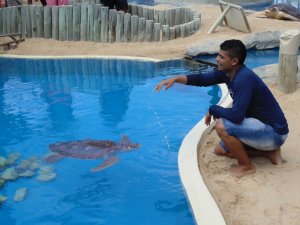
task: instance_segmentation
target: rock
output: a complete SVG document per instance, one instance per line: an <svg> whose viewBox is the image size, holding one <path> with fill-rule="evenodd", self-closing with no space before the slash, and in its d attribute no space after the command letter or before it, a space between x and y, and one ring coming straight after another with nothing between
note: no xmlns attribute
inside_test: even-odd
<svg viewBox="0 0 300 225"><path fill-rule="evenodd" d="M53 173L54 172L54 168L55 167L51 166L45 165L47 166L41 166L39 172L39 174L44 174Z"/></svg>
<svg viewBox="0 0 300 225"><path fill-rule="evenodd" d="M39 174L37 178L37 180L42 181L49 181L55 178L56 177L56 173L54 171L54 167L52 166L47 166L49 165L40 167Z"/></svg>
<svg viewBox="0 0 300 225"><path fill-rule="evenodd" d="M20 171L25 171L30 168L31 162L30 160L22 160L20 164L16 166L17 171L22 172Z"/></svg>
<svg viewBox="0 0 300 225"><path fill-rule="evenodd" d="M41 174L37 176L37 180L46 182L47 181L53 180L56 176L56 173L43 173L45 174Z"/></svg>
<svg viewBox="0 0 300 225"><path fill-rule="evenodd" d="M30 177L34 175L34 172L30 170L27 170L23 172L18 174L19 177Z"/></svg>
<svg viewBox="0 0 300 225"><path fill-rule="evenodd" d="M6 163L6 159L7 160L5 157L1 156L0 156L0 168L4 167Z"/></svg>
<svg viewBox="0 0 300 225"><path fill-rule="evenodd" d="M4 185L5 181L6 180L0 179L0 188Z"/></svg>
<svg viewBox="0 0 300 225"><path fill-rule="evenodd" d="M7 160L6 159L6 164L9 165L13 164L17 161L20 156L20 153L11 153L10 155L9 153Z"/></svg>
<svg viewBox="0 0 300 225"><path fill-rule="evenodd" d="M38 160L40 159L36 156L32 156L27 159L31 162L39 161Z"/></svg>
<svg viewBox="0 0 300 225"><path fill-rule="evenodd" d="M210 54L214 54L218 52L219 51L219 47L223 40L207 40L196 44L191 47L188 48L185 54L190 56L205 55Z"/></svg>
<svg viewBox="0 0 300 225"><path fill-rule="evenodd" d="M41 161L39 160L35 160L37 161L34 161L30 164L29 169L31 170L35 170L41 167Z"/></svg>
<svg viewBox="0 0 300 225"><path fill-rule="evenodd" d="M283 33L279 31L268 31L264 32L254 33L247 36L242 40L245 45L247 49L253 48L258 49L268 49L278 47L280 44L280 35Z"/></svg>
<svg viewBox="0 0 300 225"><path fill-rule="evenodd" d="M14 201L23 201L27 193L27 188L24 187L19 189L15 192L14 198Z"/></svg>
<svg viewBox="0 0 300 225"><path fill-rule="evenodd" d="M253 48L260 49L268 49L272 48L279 47L280 41L280 35L283 33L280 31L264 31L266 32L251 33L241 40L245 45L247 49ZM220 44L225 40L221 40L215 39L217 40L205 40L192 46L187 49L185 54L191 56L214 54L218 52L220 48Z"/></svg>
<svg viewBox="0 0 300 225"><path fill-rule="evenodd" d="M18 173L16 171L14 167L9 167L11 168L8 168L2 173L1 178L5 180L14 180L18 177Z"/></svg>
<svg viewBox="0 0 300 225"><path fill-rule="evenodd" d="M7 196L0 194L0 205L7 200Z"/></svg>

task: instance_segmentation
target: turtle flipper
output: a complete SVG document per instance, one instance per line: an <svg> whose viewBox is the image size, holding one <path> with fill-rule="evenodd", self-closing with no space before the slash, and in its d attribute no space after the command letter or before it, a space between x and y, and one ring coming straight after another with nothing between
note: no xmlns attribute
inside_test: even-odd
<svg viewBox="0 0 300 225"><path fill-rule="evenodd" d="M119 161L119 158L117 157L112 157L108 158L103 162L99 165L91 169L91 172L98 172L104 169L113 165Z"/></svg>
<svg viewBox="0 0 300 225"><path fill-rule="evenodd" d="M50 153L46 155L45 154L44 160L48 163L55 163L59 161L65 157L59 154L55 153L50 152L52 153Z"/></svg>

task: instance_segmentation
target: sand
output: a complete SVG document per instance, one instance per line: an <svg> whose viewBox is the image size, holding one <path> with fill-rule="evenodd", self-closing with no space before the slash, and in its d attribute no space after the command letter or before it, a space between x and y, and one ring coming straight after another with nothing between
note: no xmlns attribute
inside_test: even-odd
<svg viewBox="0 0 300 225"><path fill-rule="evenodd" d="M300 181L299 177L300 167L300 153L298 149L297 142L299 143L300 133L300 123L295 122L299 116L298 102L300 101L300 91L287 95L283 94L277 90L277 84L272 84L270 88L283 109L289 123L290 132L287 140L282 149L282 154L285 164L276 166L272 164L269 160L262 158L252 158L256 168L256 173L239 179L232 176L228 171L231 166L236 164L236 160L230 159L223 157L218 157L212 152L214 147L219 141L214 129L206 138L199 152L199 164L201 169L201 173L208 187L218 204L225 218L226 222L230 225L298 225L300 220Z"/></svg>
<svg viewBox="0 0 300 225"><path fill-rule="evenodd" d="M226 220L228 225L266 225L299 224L300 218L300 152L297 145L300 137L300 122L298 124L300 95L299 87L295 93L287 95L278 91L276 83L268 84L282 107L289 123L290 133L288 138L282 149L285 163L279 166L272 165L269 161L261 158L253 159L258 172L239 179L233 177L228 170L235 160L215 156L212 152L213 148L219 140L214 131L206 137L204 143L199 150L199 163L202 174L209 189L215 198ZM232 30L227 27L219 27L214 34L209 35L206 33L220 14L219 6L211 5L190 4L189 7L200 12L202 18L200 31L190 37L161 43L122 43L106 44L90 42L62 42L46 39L28 39L16 48L5 52L0 48L0 54L29 55L36 55L40 56L49 55L61 56L66 55L91 55L114 56L128 56L147 57L159 59L182 58L188 48L198 43L213 39L222 40L233 38L241 39L248 34ZM289 29L299 29L300 23L275 20L266 18L259 18L262 13L252 13L247 15L248 20L253 33L258 32L278 30L283 31ZM163 9L173 7L166 5L160 5L155 8ZM0 39L0 43L6 41L5 37Z"/></svg>
<svg viewBox="0 0 300 225"><path fill-rule="evenodd" d="M234 37L235 38L244 38L247 34L233 30L227 27L219 27L214 34L209 35L206 33L220 14L220 10L218 6L214 5L196 4L191 4L186 6L201 13L201 30L195 34L187 38L181 39L177 39L172 41L156 43L119 43L107 44L91 42L77 42L69 41L61 42L50 39L28 39L16 49L5 52L5 54L34 55L106 55L111 56L115 55L124 56L128 56L147 57L160 59L181 58L184 54L187 48L195 45L200 42L215 39L220 39L222 40ZM253 33L256 32L261 32L269 30L283 30L299 28L299 22L292 22L282 21L264 18L258 18L260 13L248 15L249 23ZM165 9L171 6L166 5L160 5L155 8L161 9ZM0 49L0 54L4 52Z"/></svg>

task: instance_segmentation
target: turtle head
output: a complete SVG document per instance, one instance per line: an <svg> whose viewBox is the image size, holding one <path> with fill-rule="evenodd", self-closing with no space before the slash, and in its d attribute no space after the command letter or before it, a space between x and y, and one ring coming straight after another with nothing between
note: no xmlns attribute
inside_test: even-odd
<svg viewBox="0 0 300 225"><path fill-rule="evenodd" d="M278 13L278 11L279 11L277 7L273 6L273 7L266 8L265 10L265 14L270 15L272 15L272 17L274 13Z"/></svg>
<svg viewBox="0 0 300 225"><path fill-rule="evenodd" d="M139 148L141 145L138 143L131 143L131 142L127 136L126 135L122 135L121 142L120 140L119 148L123 151L129 151L133 149Z"/></svg>

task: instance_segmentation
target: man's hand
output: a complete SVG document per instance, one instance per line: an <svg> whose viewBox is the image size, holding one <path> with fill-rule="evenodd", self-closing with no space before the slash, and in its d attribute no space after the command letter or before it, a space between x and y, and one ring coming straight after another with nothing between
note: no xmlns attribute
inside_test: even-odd
<svg viewBox="0 0 300 225"><path fill-rule="evenodd" d="M209 113L208 111L205 117L205 123L208 127L209 124L210 126L211 120L212 117L215 122L216 118L213 116L209 114Z"/></svg>
<svg viewBox="0 0 300 225"><path fill-rule="evenodd" d="M158 84L156 86L154 90L154 91L159 92L162 87L165 86L164 90L166 90L171 87L175 83L187 84L187 76L185 75L179 75L174 77L173 77L162 81Z"/></svg>
<svg viewBox="0 0 300 225"><path fill-rule="evenodd" d="M205 117L205 125L208 125L206 126L210 125L211 121L211 117L212 117L209 113L208 111Z"/></svg>
<svg viewBox="0 0 300 225"><path fill-rule="evenodd" d="M154 90L154 91L159 92L162 87L165 86L164 90L166 90L172 86L173 86L174 82L174 79L170 78L171 79L164 80L162 81L158 84L156 86Z"/></svg>

